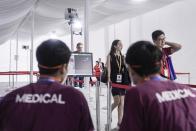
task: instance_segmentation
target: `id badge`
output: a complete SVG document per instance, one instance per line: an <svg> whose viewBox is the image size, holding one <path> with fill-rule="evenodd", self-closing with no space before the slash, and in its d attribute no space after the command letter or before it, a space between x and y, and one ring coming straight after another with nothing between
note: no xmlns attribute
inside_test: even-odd
<svg viewBox="0 0 196 131"><path fill-rule="evenodd" d="M164 74L167 78L169 76L168 69L164 69Z"/></svg>
<svg viewBox="0 0 196 131"><path fill-rule="evenodd" d="M116 82L119 83L123 82L122 81L122 74L117 74Z"/></svg>

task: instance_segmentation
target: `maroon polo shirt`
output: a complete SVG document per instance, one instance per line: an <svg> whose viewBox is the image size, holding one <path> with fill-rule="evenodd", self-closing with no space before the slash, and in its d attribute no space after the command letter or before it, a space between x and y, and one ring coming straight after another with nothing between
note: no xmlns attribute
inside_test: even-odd
<svg viewBox="0 0 196 131"><path fill-rule="evenodd" d="M184 85L179 84L169 81L162 81L150 80L131 89L127 91L125 98L124 109L124 114L122 122L120 127L120 131L196 131L196 91Z"/></svg>
<svg viewBox="0 0 196 131"><path fill-rule="evenodd" d="M89 109L87 102L82 93L75 89L71 87L66 87L56 82L39 82L37 83L31 84L24 87L18 89L10 93L3 98L0 104L0 131L90 131L94 129Z"/></svg>

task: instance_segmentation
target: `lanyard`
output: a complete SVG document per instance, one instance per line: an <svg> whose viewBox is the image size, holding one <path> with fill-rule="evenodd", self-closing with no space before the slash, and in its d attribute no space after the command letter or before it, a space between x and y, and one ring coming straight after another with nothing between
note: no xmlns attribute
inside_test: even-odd
<svg viewBox="0 0 196 131"><path fill-rule="evenodd" d="M122 62L121 58L121 54L120 56L116 55L116 60L119 72L120 74Z"/></svg>

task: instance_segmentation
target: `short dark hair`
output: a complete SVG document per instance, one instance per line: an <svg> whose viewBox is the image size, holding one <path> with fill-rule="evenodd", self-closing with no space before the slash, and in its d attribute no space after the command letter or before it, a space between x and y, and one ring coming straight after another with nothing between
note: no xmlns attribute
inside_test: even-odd
<svg viewBox="0 0 196 131"><path fill-rule="evenodd" d="M137 42L132 44L128 49L126 55L126 62L138 75L143 76L147 76L151 74L158 73L160 70L162 55L162 53L159 48L158 48L150 42L148 41L139 41Z"/></svg>
<svg viewBox="0 0 196 131"><path fill-rule="evenodd" d="M53 75L58 72L58 68L53 68L56 67L63 64L67 64L69 61L71 55L71 51L70 50L65 43L59 40L51 39L50 39L41 43L38 47L36 53L36 57L39 65L38 65L40 73L41 74Z"/></svg>
<svg viewBox="0 0 196 131"><path fill-rule="evenodd" d="M158 37L163 34L164 35L166 34L161 30L157 30L152 33L152 38L153 40L157 40Z"/></svg>
<svg viewBox="0 0 196 131"><path fill-rule="evenodd" d="M78 46L83 45L83 43L79 42L78 42L76 46L76 47L80 47Z"/></svg>

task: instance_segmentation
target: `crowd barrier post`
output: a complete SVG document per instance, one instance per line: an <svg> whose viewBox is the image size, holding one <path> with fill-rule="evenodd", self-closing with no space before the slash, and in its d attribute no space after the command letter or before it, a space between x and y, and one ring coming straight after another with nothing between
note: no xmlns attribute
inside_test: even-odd
<svg viewBox="0 0 196 131"><path fill-rule="evenodd" d="M70 86L74 87L74 83L73 78L71 75L68 79L68 83L69 85Z"/></svg>
<svg viewBox="0 0 196 131"><path fill-rule="evenodd" d="M188 84L190 84L190 72L188 75Z"/></svg>
<svg viewBox="0 0 196 131"><path fill-rule="evenodd" d="M92 102L93 98L91 95L91 86L92 88L91 83L89 81L89 83L88 90L89 101ZM89 76L89 80L90 81L90 77Z"/></svg>
<svg viewBox="0 0 196 131"><path fill-rule="evenodd" d="M99 82L98 80L99 84L100 88L99 87L100 91L100 96L105 96L103 95L101 89L102 91L101 82L101 72L99 76Z"/></svg>
<svg viewBox="0 0 196 131"><path fill-rule="evenodd" d="M15 82L14 75L12 75L12 87L14 90L15 86Z"/></svg>
<svg viewBox="0 0 196 131"><path fill-rule="evenodd" d="M71 81L70 85L74 87L74 76L71 77Z"/></svg>
<svg viewBox="0 0 196 131"><path fill-rule="evenodd" d="M96 122L97 126L95 127L97 127L97 131L101 131L100 126L100 86L99 81L96 81Z"/></svg>
<svg viewBox="0 0 196 131"><path fill-rule="evenodd" d="M11 78L9 74L9 87L11 87Z"/></svg>
<svg viewBox="0 0 196 131"><path fill-rule="evenodd" d="M106 131L111 131L111 114L112 116L111 111L111 84L109 81L107 84L107 118Z"/></svg>

